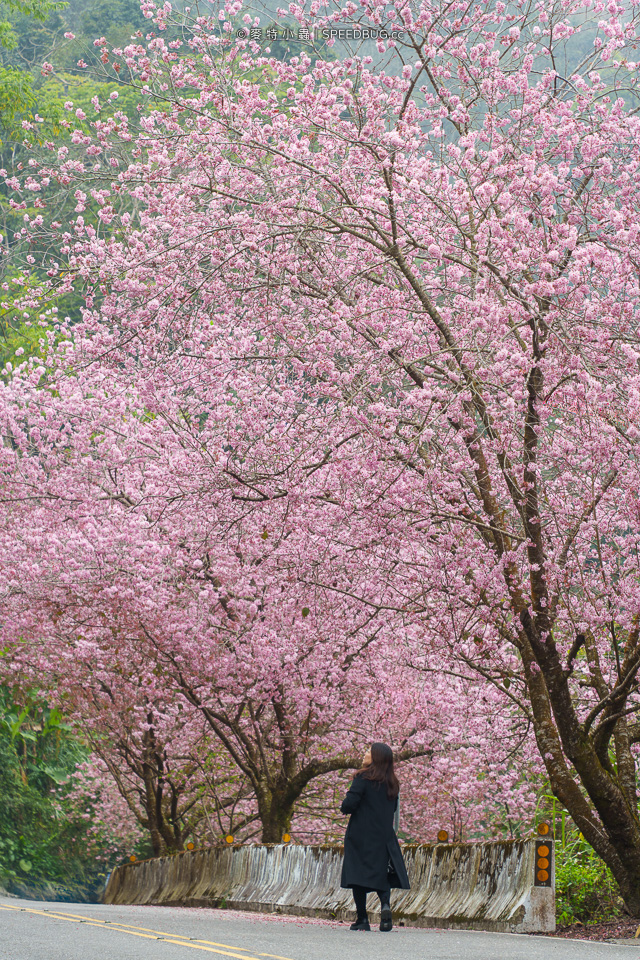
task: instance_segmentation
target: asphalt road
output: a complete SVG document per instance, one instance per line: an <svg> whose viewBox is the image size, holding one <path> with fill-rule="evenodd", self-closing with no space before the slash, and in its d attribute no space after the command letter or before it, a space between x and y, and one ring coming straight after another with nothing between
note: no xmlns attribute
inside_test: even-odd
<svg viewBox="0 0 640 960"><path fill-rule="evenodd" d="M591 943L522 935L397 928L389 933L352 933L346 923L189 908L60 904L0 898L0 960L196 960L208 956L213 960L329 960L361 960L624 960L640 960L640 944L629 946Z"/></svg>

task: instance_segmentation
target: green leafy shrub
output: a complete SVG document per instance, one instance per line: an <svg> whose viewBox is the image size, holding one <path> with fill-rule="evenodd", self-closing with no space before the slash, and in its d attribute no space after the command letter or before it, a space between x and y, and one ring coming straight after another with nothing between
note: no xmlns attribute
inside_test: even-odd
<svg viewBox="0 0 640 960"><path fill-rule="evenodd" d="M613 920L623 914L623 906L616 883L609 869L588 844L578 836L562 847L559 843L556 847L556 918L558 925L562 926L578 922L586 925Z"/></svg>
<svg viewBox="0 0 640 960"><path fill-rule="evenodd" d="M95 899L104 884L109 867L123 855L121 851L113 852L113 845L90 829L92 817L87 815L87 801L80 808L76 800L67 797L68 784L78 765L87 759L90 751L63 719L60 713L39 700L36 692L18 695L0 686L0 867L0 886L24 896L26 891L53 885L62 897L82 900Z"/></svg>

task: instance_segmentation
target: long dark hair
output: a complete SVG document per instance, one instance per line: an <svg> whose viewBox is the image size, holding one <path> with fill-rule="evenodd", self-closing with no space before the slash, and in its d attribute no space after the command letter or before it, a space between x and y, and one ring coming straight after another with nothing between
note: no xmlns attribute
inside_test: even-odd
<svg viewBox="0 0 640 960"><path fill-rule="evenodd" d="M390 747L383 743L372 743L371 748L371 763L358 772L363 778L385 784L388 798L395 799L399 792L399 782L394 770L394 762L393 753Z"/></svg>

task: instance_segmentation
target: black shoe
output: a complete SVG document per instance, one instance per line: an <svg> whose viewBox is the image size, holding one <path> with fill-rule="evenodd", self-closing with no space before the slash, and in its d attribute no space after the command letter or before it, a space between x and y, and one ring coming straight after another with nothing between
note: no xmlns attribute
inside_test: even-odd
<svg viewBox="0 0 640 960"><path fill-rule="evenodd" d="M352 931L370 931L370 925L368 919L359 919L348 928Z"/></svg>
<svg viewBox="0 0 640 960"><path fill-rule="evenodd" d="M381 913L380 932L386 932L391 931L393 926L392 919L392 912L389 904L382 904Z"/></svg>

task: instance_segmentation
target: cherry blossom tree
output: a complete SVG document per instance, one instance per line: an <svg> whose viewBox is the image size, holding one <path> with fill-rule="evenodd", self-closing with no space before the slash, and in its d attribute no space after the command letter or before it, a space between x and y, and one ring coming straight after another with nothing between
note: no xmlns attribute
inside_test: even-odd
<svg viewBox="0 0 640 960"><path fill-rule="evenodd" d="M89 702L85 699L74 708L78 726L85 735L94 755L102 763L96 768L107 772L130 811L148 836L153 854L157 856L183 850L187 841L202 833L203 810L200 802L203 789L202 778L198 775L200 766L206 763L203 732L197 740L188 728L193 717L167 717L171 712L164 702L144 704L147 712L141 712L127 689L120 703L112 685L104 683L101 692L109 701L108 705L96 703L97 692L93 691Z"/></svg>
<svg viewBox="0 0 640 960"><path fill-rule="evenodd" d="M150 412L130 384L125 396L118 382L122 369L89 364L84 375L68 359L68 343L62 350L66 362L49 369L53 380L44 388L37 367L24 379L16 377L3 395L10 444L4 446L3 492L10 507L1 539L2 567L7 572L3 640L8 652L4 665L27 676L48 678L53 694L89 737L134 814L150 833L156 853L178 848L212 814L233 810L227 830L249 837L258 818L264 842L279 841L286 831L310 840L326 835L329 806L321 790L316 816L309 816L310 784L333 771L358 768L367 741L390 738L400 760L437 754L432 767L412 767L403 804L411 836L426 838L457 808L456 824L470 831L494 803L494 819L504 807L500 790L481 807L477 800L486 795L487 757L498 763L512 753L519 720L502 696L485 694L478 708L470 675L453 677L435 651L424 661L422 628L402 623L347 538L357 533L353 523L338 524L321 503L314 526L308 502L279 497L266 516L250 499L228 497L227 467L217 468L208 455L201 463L181 432ZM520 812L531 813L531 790L513 765L494 777ZM230 788L215 792L207 775L220 756ZM319 565L332 576L330 589L317 585ZM366 607L356 600L367 590L377 597ZM219 442L220 426L212 424L212 436ZM504 740L496 751L497 729Z"/></svg>
<svg viewBox="0 0 640 960"><path fill-rule="evenodd" d="M41 693L58 706L94 754L85 774L81 771L74 789L79 796L94 793L113 831L124 804L147 838L155 856L182 850L187 840L218 840L224 828L214 829L203 795L206 791L209 801L222 811L238 806L248 790L211 760L216 755L201 719L167 696L157 683L139 652L123 644L120 651L105 642L100 649L84 637L79 626L63 643L43 645L40 636L34 645L21 642L19 657L8 657L2 675L30 688L41 682ZM105 773L115 789L104 789ZM119 793L121 803L113 803L114 792ZM225 824L227 831L237 824Z"/></svg>
<svg viewBox="0 0 640 960"><path fill-rule="evenodd" d="M312 691L319 727L342 766L349 766L343 704L357 704L371 730L382 701L405 723L406 674L395 673L383 701L366 699L390 649L435 678L444 670L482 677L496 699L530 723L553 792L611 868L630 912L640 914L640 824L636 786L640 597L638 578L638 197L640 122L635 112L637 5L571 2L552 9L539 5L399 3L361 6L361 22L403 30L403 38L378 42L394 59L393 70L372 72L367 57L313 65L304 54L286 64L264 59L252 41L226 39L205 17L198 22L182 59L157 37L122 54L148 102L131 164L119 162L119 145L132 139L124 117L100 123L86 140L87 163L36 159L28 178L7 180L17 197L55 179L79 200L74 224L59 227L51 289L85 285L86 308L81 325L57 324L46 363L23 364L3 390L5 502L57 509L60 523L121 508L144 532L144 566L163 570L165 543L190 572L177 603L158 573L146 593L135 572L126 599L136 638L251 777L247 729L261 729L285 769L290 745L305 740L301 691ZM78 609L102 610L106 589L124 595L114 538L95 584L100 602L83 600ZM255 787L273 838L291 816L288 802L278 793L283 818L270 819L274 793L261 757ZM357 8L320 16L316 3L293 10L302 24L338 22ZM329 770L315 753L303 761L298 752L287 790L304 769ZM239 661L257 701L268 705L258 717L240 692ZM84 185L101 207L98 224L84 223ZM49 229L43 216L24 225L36 248ZM293 714L287 698L287 669L300 671ZM35 533L32 551L54 535L49 514ZM215 662L233 692L222 712ZM268 95L254 77L261 66L277 79ZM24 309L49 323L36 297ZM423 735L428 711L424 702L415 736ZM167 5L155 15L159 28L170 13ZM228 25L241 7L227 5ZM145 536L166 524L168 536Z"/></svg>
<svg viewBox="0 0 640 960"><path fill-rule="evenodd" d="M91 739L133 809L150 831L156 851L177 846L189 835L177 808L190 774L195 774L194 717L210 731L202 749L222 750L234 764L258 810L249 803L245 826L259 816L265 842L279 841L290 828L295 803L312 779L334 770L360 766L365 737L374 738L375 730L399 731L404 742L399 758L425 754L438 729L439 701L420 685L409 696L399 688L403 661L385 663L382 627L369 612L354 616L347 604L307 593L309 607L299 600L299 581L292 571L290 535L279 548L246 523L242 537L236 539L225 518L219 534L186 528L186 522L210 525L213 517L206 509L193 515L193 503L187 498L188 516L168 489L172 474L164 476L155 505L138 489L136 507L105 495L110 468L103 458L82 456L84 437L67 435L79 444L75 463L68 448L41 446L39 458L17 456L21 480L38 490L39 510L27 507L28 530L16 537L15 516L4 541L6 561L14 571L5 604L13 612L3 638L13 651L12 668L48 676ZM79 424L64 400L56 415L48 399L36 390L26 415ZM122 477L131 498L135 472L120 466ZM166 436L163 423L148 424L159 443ZM130 434L120 449L131 448L142 438ZM112 412L99 405L102 423L111 423ZM97 471L85 489L87 465ZM162 788L172 809L163 813ZM216 575L210 571L211 555L216 557ZM177 781L166 769L177 765ZM72 482L80 483L69 500ZM145 452L152 436L146 429Z"/></svg>

